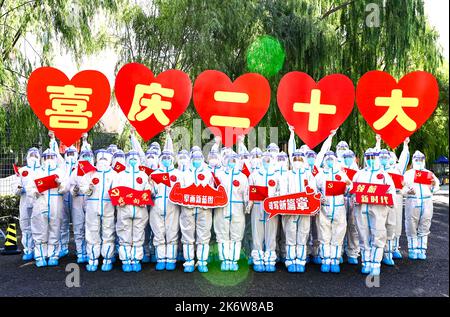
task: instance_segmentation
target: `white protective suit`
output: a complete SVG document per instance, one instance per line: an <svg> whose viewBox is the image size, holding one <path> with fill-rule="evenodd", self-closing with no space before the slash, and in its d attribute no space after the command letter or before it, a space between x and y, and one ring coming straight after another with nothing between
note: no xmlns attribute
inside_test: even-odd
<svg viewBox="0 0 450 317"><path fill-rule="evenodd" d="M333 152L327 152L324 157L324 168L320 170L316 177L317 190L322 194L321 210L316 219L318 230L318 236L320 243L320 248L319 252L322 260L322 265L321 270L326 273L331 269L335 273L339 272L339 259L341 255L343 242L345 236L347 225L344 195L326 195L326 191L327 181L334 181L347 182L346 190L351 189L351 183L347 176L338 166L336 157ZM328 160L332 161L332 167L327 164Z"/></svg>
<svg viewBox="0 0 450 317"><path fill-rule="evenodd" d="M383 257L383 253L387 238L386 224L388 215L392 208L391 206L368 204L355 204L355 217L360 240L362 269L362 273L369 273L373 275L380 275L380 263ZM380 184L390 185L387 194L395 195L395 186L390 176L380 168L379 158L377 157L378 153L375 149L368 149L365 153L365 168L356 173L353 178L353 182L361 183Z"/></svg>
<svg viewBox="0 0 450 317"><path fill-rule="evenodd" d="M193 272L196 257L198 261L197 264L200 272L207 272L207 262L209 254L209 244L211 236L212 218L212 213L210 208L203 208L195 207L193 208L181 206L180 221L181 239L183 246L183 251L185 272ZM181 187L188 187L194 184L200 186L204 186L209 185L213 187L214 181L211 173L208 168L204 167L203 156L201 152L197 151L191 154L191 165L189 169L182 173L180 181Z"/></svg>
<svg viewBox="0 0 450 317"><path fill-rule="evenodd" d="M141 271L140 261L142 260L144 252L143 248L145 237L145 228L148 222L148 213L147 206L123 205L117 205L117 212L116 232L119 239L119 257L122 262L122 268L125 272L134 271ZM130 151L127 155L126 162L126 169L113 180L112 188L123 186L140 191L149 189L153 192L148 180L147 174L139 170L140 161L138 152L134 151Z"/></svg>
<svg viewBox="0 0 450 317"><path fill-rule="evenodd" d="M402 192L406 195L405 210L405 229L408 242L409 258L414 259L426 259L426 253L430 231L431 222L433 214L433 202L432 198L433 194L439 190L439 179L430 171L425 168L425 156L421 152L417 151L413 154L412 165L412 169L408 170L404 175L404 185ZM416 173L427 172L432 173L432 185L421 184L414 182Z"/></svg>
<svg viewBox="0 0 450 317"><path fill-rule="evenodd" d="M283 215L281 220L285 236L285 245L281 245L286 248L286 259L285 264L290 272L304 272L307 256L307 248L308 240L310 235L311 217L307 216ZM316 191L316 182L314 177L306 170L306 166L303 155L300 151L293 152L292 170L287 172L287 182L285 188L281 188L281 195L298 193L302 192L306 192L306 185L315 191Z"/></svg>
<svg viewBox="0 0 450 317"><path fill-rule="evenodd" d="M97 162L96 166L97 170L86 174L82 178L80 182L80 192L85 195L86 200L85 207L86 212L85 219L85 235L87 246L87 252L89 263L87 267L88 271L96 271L100 254L103 258L102 271L108 271L111 269L112 259L115 253L115 222L114 207L111 202L108 192L112 187L114 181L118 174L111 168L110 163L113 155L105 150L99 150L97 153Z"/></svg>
<svg viewBox="0 0 450 317"><path fill-rule="evenodd" d="M279 216L275 216L270 219L263 207L263 201L252 203L251 218L252 228L253 246L251 254L253 259L253 263L255 271L262 271L275 272L276 250L276 242L279 219ZM279 196L281 186L279 176L275 171L273 159L273 155L267 152L263 152L263 167L252 173L249 177L249 186L254 185L268 187L268 197ZM270 156L270 162L267 161Z"/></svg>
<svg viewBox="0 0 450 317"><path fill-rule="evenodd" d="M248 181L246 176L240 172L238 164L238 155L234 154L228 154L224 159L225 166L222 170L218 172L216 176L219 180L221 185L225 188L228 198L228 204L224 207L215 209L214 220L214 229L218 244L219 258L222 262L221 271L226 271L230 270L235 271L238 269L237 263L240 257L242 243L245 227L245 217L244 212L248 202ZM230 161L234 162L235 166L230 165Z"/></svg>
<svg viewBox="0 0 450 317"><path fill-rule="evenodd" d="M21 242L23 246L23 260L31 260L34 256L34 244L31 227L31 220L35 198L34 196L27 195L26 191L26 187L29 186L28 182L35 180L35 174L41 169L40 160L40 154L38 148L30 148L27 153L26 161L27 165L22 167L18 171L19 173L13 187L13 191L20 196L19 207L19 221L21 233Z"/></svg>
<svg viewBox="0 0 450 317"><path fill-rule="evenodd" d="M60 236L61 220L63 208L63 194L68 191L69 187L64 170L58 164L57 154L48 148L43 154L44 163L41 169L36 172L34 178L27 183L26 191L28 196L36 198L34 202L31 223L32 234L35 245L35 257L37 266L54 265L58 264L60 248ZM39 193L34 180L53 175L57 175L59 184L57 188L53 188Z"/></svg>

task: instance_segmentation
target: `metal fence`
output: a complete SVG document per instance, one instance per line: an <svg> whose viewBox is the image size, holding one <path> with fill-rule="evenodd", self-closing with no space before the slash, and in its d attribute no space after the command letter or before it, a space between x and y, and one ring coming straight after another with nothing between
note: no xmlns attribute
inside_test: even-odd
<svg viewBox="0 0 450 317"><path fill-rule="evenodd" d="M23 149L14 152L5 150L9 148L7 145L0 143L0 196L13 194L13 188L15 181L15 176L13 166L15 164L20 167L26 165L26 154L28 149ZM113 133L97 133L91 145L93 150L96 150L101 148L105 148L109 145L115 142L117 138L117 134ZM42 146L38 145L33 145L37 147L41 152L47 149Z"/></svg>

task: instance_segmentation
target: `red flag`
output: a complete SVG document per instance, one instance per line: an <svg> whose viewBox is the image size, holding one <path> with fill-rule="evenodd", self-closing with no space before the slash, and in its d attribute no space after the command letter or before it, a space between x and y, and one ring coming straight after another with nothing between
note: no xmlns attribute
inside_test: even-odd
<svg viewBox="0 0 450 317"><path fill-rule="evenodd" d="M144 172L148 175L146 176L150 176L150 174L154 172L154 170L148 167L141 165L139 166L139 170Z"/></svg>
<svg viewBox="0 0 450 317"><path fill-rule="evenodd" d="M431 185L433 179L432 174L431 172L416 170L415 172L414 179L414 183L416 183L426 185Z"/></svg>
<svg viewBox="0 0 450 317"><path fill-rule="evenodd" d="M19 176L19 167L15 164L13 164L14 174L15 172L16 176Z"/></svg>
<svg viewBox="0 0 450 317"><path fill-rule="evenodd" d="M319 173L319 172L316 166L315 165L313 166L312 175L315 176Z"/></svg>
<svg viewBox="0 0 450 317"><path fill-rule="evenodd" d="M248 168L244 162L243 167L241 172L247 177L249 177L250 173L251 174L249 169Z"/></svg>
<svg viewBox="0 0 450 317"><path fill-rule="evenodd" d="M326 181L325 197L326 196L334 196L343 195L345 192L346 187L346 183L345 182L337 181Z"/></svg>
<svg viewBox="0 0 450 317"><path fill-rule="evenodd" d="M119 162L116 162L113 168L115 172L116 171L118 173L119 173L125 170L127 168L124 165Z"/></svg>
<svg viewBox="0 0 450 317"><path fill-rule="evenodd" d="M268 187L264 186L258 186L250 185L249 190L249 200L256 201L262 201L266 198L268 197Z"/></svg>
<svg viewBox="0 0 450 317"><path fill-rule="evenodd" d="M157 184L162 183L170 188L171 184L169 177L169 173L152 173L150 176L152 180L156 182Z"/></svg>
<svg viewBox="0 0 450 317"><path fill-rule="evenodd" d="M221 183L220 180L217 178L213 172L211 172L214 180L214 184L217 188Z"/></svg>
<svg viewBox="0 0 450 317"><path fill-rule="evenodd" d="M82 176L92 171L96 171L96 168L88 161L79 161L78 163L77 176Z"/></svg>
<svg viewBox="0 0 450 317"><path fill-rule="evenodd" d="M111 199L111 202L114 206L123 204L128 205L140 206L149 205L153 206L154 204L151 198L151 194L150 190L142 190L142 191L123 186L120 186L110 189L108 193Z"/></svg>
<svg viewBox="0 0 450 317"><path fill-rule="evenodd" d="M352 180L354 176L357 172L358 171L348 168L343 168L344 171L349 179Z"/></svg>
<svg viewBox="0 0 450 317"><path fill-rule="evenodd" d="M58 183L54 180L58 177L55 173L54 175L52 175L41 178L34 180L35 183L37 187L37 190L41 193L47 190L58 187Z"/></svg>
<svg viewBox="0 0 450 317"><path fill-rule="evenodd" d="M392 173L388 173L391 177L394 183L396 189L402 189L403 187L403 175Z"/></svg>

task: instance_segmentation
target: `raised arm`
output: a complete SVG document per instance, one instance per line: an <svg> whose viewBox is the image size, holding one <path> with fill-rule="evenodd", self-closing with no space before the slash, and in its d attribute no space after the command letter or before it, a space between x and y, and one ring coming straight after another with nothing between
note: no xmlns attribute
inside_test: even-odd
<svg viewBox="0 0 450 317"><path fill-rule="evenodd" d="M326 152L330 151L332 143L333 138L336 133L336 130L331 130L329 135L322 145L321 149L317 155L315 163L315 166L318 168L322 165L323 159L325 155Z"/></svg>
<svg viewBox="0 0 450 317"><path fill-rule="evenodd" d="M244 135L239 135L237 138L237 148L238 154L241 154L247 151L248 152L247 148L244 143L245 137Z"/></svg>
<svg viewBox="0 0 450 317"><path fill-rule="evenodd" d="M87 133L83 133L82 138L81 152L82 151L91 151L91 145L89 144L87 139L88 135Z"/></svg>
<svg viewBox="0 0 450 317"><path fill-rule="evenodd" d="M171 129L170 126L167 126L165 129L166 133L166 137L164 146L164 150L168 150L173 153L174 148L173 147L173 142L170 133Z"/></svg>
<svg viewBox="0 0 450 317"><path fill-rule="evenodd" d="M295 152L296 148L295 136L294 131L294 127L289 125L288 126L290 133L290 135L288 143L288 155L290 160L291 166L292 164L292 154Z"/></svg>
<svg viewBox="0 0 450 317"><path fill-rule="evenodd" d="M399 171L403 174L406 172L406 169L409 163L410 156L409 149L409 145L408 145L410 140L408 136L404 141L403 144L403 148L399 158L398 164L397 166Z"/></svg>
<svg viewBox="0 0 450 317"><path fill-rule="evenodd" d="M375 150L379 152L381 149L381 136L378 134L376 134L376 143L374 149L375 147Z"/></svg>
<svg viewBox="0 0 450 317"><path fill-rule="evenodd" d="M140 144L135 135L135 131L134 128L131 128L130 131L130 139L131 145L133 150L138 152L139 154L140 159L143 164L144 162L147 167L148 165L148 163L144 152Z"/></svg>

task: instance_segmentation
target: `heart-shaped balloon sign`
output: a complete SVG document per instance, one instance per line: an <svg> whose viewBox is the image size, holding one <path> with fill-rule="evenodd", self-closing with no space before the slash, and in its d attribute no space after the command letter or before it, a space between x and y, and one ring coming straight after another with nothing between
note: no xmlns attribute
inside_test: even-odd
<svg viewBox="0 0 450 317"><path fill-rule="evenodd" d="M180 70L168 70L155 77L152 72L144 65L137 63L130 63L123 66L117 74L115 82L115 96L122 110L127 118L142 138L146 141L150 139L172 123L185 111L189 104L192 92L192 85L188 75Z"/></svg>
<svg viewBox="0 0 450 317"><path fill-rule="evenodd" d="M27 95L30 105L34 112L42 122L49 130L53 130L56 136L67 146L71 145L79 139L83 133L89 131L102 116L108 107L110 99L110 86L107 78L100 72L93 70L87 70L79 72L69 80L67 76L60 70L50 67L41 67L32 72L28 81L27 88Z"/></svg>
<svg viewBox="0 0 450 317"><path fill-rule="evenodd" d="M353 83L349 78L341 74L335 74L329 75L323 78L317 83L307 74L302 72L294 71L286 74L281 80L278 87L277 96L278 105L282 114L290 126L294 126L294 130L301 140L311 148L315 147L329 136L331 130L336 129L344 122L351 112L353 107L355 95Z"/></svg>
<svg viewBox="0 0 450 317"><path fill-rule="evenodd" d="M363 75L358 82L356 92L356 99L359 110L363 117L376 133L380 134L381 138L392 148L395 148L422 126L435 110L439 96L439 88L436 79L429 73L422 71L417 71L409 73L403 77L397 82L390 74L382 71L370 71Z"/></svg>
<svg viewBox="0 0 450 317"><path fill-rule="evenodd" d="M245 135L262 119L268 109L270 101L270 86L267 80L261 75L254 73L248 73L238 77L233 83L226 74L213 70L208 70L201 73L197 78L194 85L193 99L196 110L206 125L214 135L221 136L224 146L231 146L237 141L237 135Z"/></svg>

